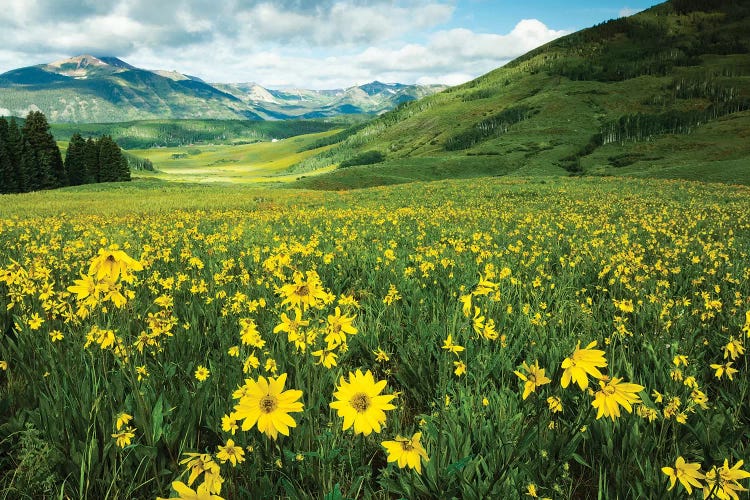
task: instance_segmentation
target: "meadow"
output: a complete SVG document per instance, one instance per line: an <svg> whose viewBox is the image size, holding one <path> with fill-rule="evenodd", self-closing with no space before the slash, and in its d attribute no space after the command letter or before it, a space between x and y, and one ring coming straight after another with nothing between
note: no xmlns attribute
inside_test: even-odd
<svg viewBox="0 0 750 500"><path fill-rule="evenodd" d="M747 344L750 326L750 188L684 181L613 178L520 177L455 180L331 192L165 183L155 179L0 197L0 490L5 498L621 498L746 497L750 420Z"/></svg>
<svg viewBox="0 0 750 500"><path fill-rule="evenodd" d="M155 173L142 172L138 174L167 181L205 183L242 184L274 183L294 181L299 175L288 172L291 166L317 153L324 151L329 147L307 149L310 145L335 134L339 130L334 130L313 134L309 134L272 141L255 142L248 144L201 144L179 147L154 148L129 150L128 153L153 162ZM333 165L319 169L316 173L321 173L333 170Z"/></svg>

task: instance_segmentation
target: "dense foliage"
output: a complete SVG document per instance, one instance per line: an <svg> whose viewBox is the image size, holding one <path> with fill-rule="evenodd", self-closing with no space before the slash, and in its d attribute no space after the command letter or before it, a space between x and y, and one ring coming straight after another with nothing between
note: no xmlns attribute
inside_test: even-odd
<svg viewBox="0 0 750 500"><path fill-rule="evenodd" d="M0 193L18 193L91 183L130 180L130 169L119 147L109 136L104 136L97 140L90 139L84 140L80 134L74 134L70 141L64 161L44 115L37 111L31 111L20 129L14 117L7 121L4 117L0 117Z"/></svg>
<svg viewBox="0 0 750 500"><path fill-rule="evenodd" d="M538 111L522 105L508 108L498 113L475 124L471 129L448 138L445 143L445 150L450 151L467 149L475 145L492 137L496 137L508 131L510 127L538 113Z"/></svg>
<svg viewBox="0 0 750 500"><path fill-rule="evenodd" d="M345 168L360 165L370 165L382 162L385 160L385 156L381 151L371 150L356 155L351 158L340 163L339 168Z"/></svg>

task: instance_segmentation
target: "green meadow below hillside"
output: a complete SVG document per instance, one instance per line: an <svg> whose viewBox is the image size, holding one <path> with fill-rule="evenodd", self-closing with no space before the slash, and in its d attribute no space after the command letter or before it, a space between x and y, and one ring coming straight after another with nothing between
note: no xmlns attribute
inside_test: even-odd
<svg viewBox="0 0 750 500"><path fill-rule="evenodd" d="M193 145L178 147L141 149L127 151L136 157L150 160L156 172L139 172L138 175L179 182L234 183L252 183L285 182L295 180L298 176L289 172L291 166L325 149L309 149L309 146L338 132L338 129L325 132L296 136L280 140L257 142L249 144L223 144ZM320 171L329 171L333 167L329 167Z"/></svg>

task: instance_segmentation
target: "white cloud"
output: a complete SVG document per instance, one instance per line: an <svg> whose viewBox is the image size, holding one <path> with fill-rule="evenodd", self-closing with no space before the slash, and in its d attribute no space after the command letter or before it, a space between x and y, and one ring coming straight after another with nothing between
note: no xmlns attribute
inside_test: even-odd
<svg viewBox="0 0 750 500"><path fill-rule="evenodd" d="M265 86L290 86L310 88L337 88L374 80L408 83L421 82L458 84L487 72L528 51L566 33L551 29L536 19L521 20L508 34L480 33L464 28L440 28L453 20L457 0L158 0L2 0L6 3L0 13L0 26L4 26L4 47L0 51L0 73L18 67L48 62L79 54L114 55L143 68L175 70L215 82L257 82Z"/></svg>
<svg viewBox="0 0 750 500"><path fill-rule="evenodd" d="M477 76L464 73L451 73L449 74L442 74L434 76L427 76L421 77L416 80L416 83L420 85L428 85L443 84L452 86L461 84L471 80Z"/></svg>
<svg viewBox="0 0 750 500"><path fill-rule="evenodd" d="M532 49L565 34L564 31L551 30L538 20L521 20L508 35L476 33L467 29L456 29L437 32L429 40L426 45L410 44L392 50L371 47L354 58L355 64L370 67L377 71L400 71L405 73L460 74L477 76L491 70ZM428 77L431 75L423 75L419 77Z"/></svg>
<svg viewBox="0 0 750 500"><path fill-rule="evenodd" d="M538 20L522 20L506 35L477 33L466 29L458 29L439 31L430 36L424 44L408 43L370 46L361 50L333 51L332 55L322 56L312 49L293 50L282 47L259 49L249 52L238 51L230 39L215 39L211 50L201 45L157 53L149 49L136 52L127 61L140 66L155 68L165 59L172 61L174 68L184 73L193 74L214 82L243 82L254 81L268 87L339 88L374 80L408 83L445 83L451 85L463 83L500 66L531 49L566 33L550 29ZM204 59L208 50L211 54L211 62Z"/></svg>
<svg viewBox="0 0 750 500"><path fill-rule="evenodd" d="M619 12L619 17L628 17L637 13L641 11L643 9L635 9L627 7L623 7Z"/></svg>
<svg viewBox="0 0 750 500"><path fill-rule="evenodd" d="M266 2L258 4L248 10L238 13L239 24L246 29L243 38L258 41L285 44L294 41L302 41L315 46L343 46L355 44L365 44L394 39L403 34L433 27L449 20L453 12L453 7L447 4L431 3L416 3L401 7L391 2L371 2L371 6L347 1L338 1L326 9L320 8L310 11L293 12L275 3Z"/></svg>

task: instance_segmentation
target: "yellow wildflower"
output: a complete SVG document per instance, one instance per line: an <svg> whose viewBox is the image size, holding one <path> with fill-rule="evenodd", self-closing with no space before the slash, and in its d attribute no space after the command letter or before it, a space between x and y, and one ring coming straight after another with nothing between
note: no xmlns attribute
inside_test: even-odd
<svg viewBox="0 0 750 500"><path fill-rule="evenodd" d="M222 463L226 463L228 460L234 466L244 461L244 451L241 447L237 447L232 439L228 439L225 446L218 446L218 451L216 456Z"/></svg>
<svg viewBox="0 0 750 500"><path fill-rule="evenodd" d="M536 392L536 389L541 386L549 383L552 381L545 374L545 369L538 366L538 361L535 361L533 365L530 366L524 361L521 368L528 374L524 374L516 370L514 372L521 380L525 382L524 386L524 390L522 398L525 400L532 392Z"/></svg>
<svg viewBox="0 0 750 500"><path fill-rule="evenodd" d="M387 462L397 462L399 468L409 467L416 470L417 474L421 474L421 468L422 460L429 461L426 451L420 442L421 432L417 432L410 438L405 438L398 435L394 441L383 441L382 445L388 453Z"/></svg>
<svg viewBox="0 0 750 500"><path fill-rule="evenodd" d="M588 374L598 379L602 379L604 376L597 368L608 366L604 356L604 351L591 349L597 345L597 341L593 341L587 345L584 349L580 349L580 340L574 352L574 353L563 361L561 366L564 370L561 380L561 386L566 389L572 379L584 391L589 385Z"/></svg>
<svg viewBox="0 0 750 500"><path fill-rule="evenodd" d="M201 382L206 381L210 374L210 371L205 367L201 365L199 365L195 371L194 375L197 380Z"/></svg>
<svg viewBox="0 0 750 500"><path fill-rule="evenodd" d="M297 401L302 395L302 390L284 390L287 374L283 373L278 378L258 376L257 381L246 380L247 392L235 406L235 418L243 420L242 431L248 430L257 424L258 430L270 438L277 439L279 433L289 436L289 428L296 427L296 421L288 414L294 412L302 412L304 403Z"/></svg>
<svg viewBox="0 0 750 500"><path fill-rule="evenodd" d="M330 403L330 407L336 410L339 416L343 418L343 431L354 426L354 433L368 435L374 431L379 433L386 419L385 411L396 409L390 402L396 396L380 394L387 384L385 380L375 382L372 373L368 370L363 374L359 369L354 373L350 372L348 381L341 376L338 389L334 394L336 400Z"/></svg>
<svg viewBox="0 0 750 500"><path fill-rule="evenodd" d="M619 406L621 406L630 413L632 413L632 408L631 404L640 402L640 397L636 394L645 388L641 385L629 383L622 383L620 379L613 377L609 382L599 380L600 390L595 393L595 398L592 404L597 410L597 420L603 416L609 417L614 421L620 414Z"/></svg>
<svg viewBox="0 0 750 500"><path fill-rule="evenodd" d="M689 495L692 495L692 487L700 488L704 487L700 480L706 478L700 471L700 463L687 463L681 455L676 459L675 468L669 467L662 467L662 472L667 475L670 481L669 491L673 489L678 479Z"/></svg>

